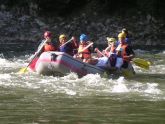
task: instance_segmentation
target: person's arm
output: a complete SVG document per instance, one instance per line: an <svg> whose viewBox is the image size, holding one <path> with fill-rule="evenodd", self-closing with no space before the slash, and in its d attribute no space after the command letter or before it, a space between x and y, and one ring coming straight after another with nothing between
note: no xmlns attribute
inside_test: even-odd
<svg viewBox="0 0 165 124"><path fill-rule="evenodd" d="M108 46L104 51L108 52L110 50L111 46Z"/></svg>
<svg viewBox="0 0 165 124"><path fill-rule="evenodd" d="M72 39L72 45L73 49L77 49L78 47L77 39L73 36Z"/></svg>
<svg viewBox="0 0 165 124"><path fill-rule="evenodd" d="M90 54L93 50L93 42L91 41L87 41L87 42L88 45L86 45L90 47L86 48L90 51Z"/></svg>
<svg viewBox="0 0 165 124"><path fill-rule="evenodd" d="M104 51L103 49L104 56L105 54L108 58L109 57L111 46L110 44Z"/></svg>
<svg viewBox="0 0 165 124"><path fill-rule="evenodd" d="M122 58L129 60L130 62L135 56L135 54L131 46L127 46L129 47L126 47L126 51L127 55Z"/></svg>

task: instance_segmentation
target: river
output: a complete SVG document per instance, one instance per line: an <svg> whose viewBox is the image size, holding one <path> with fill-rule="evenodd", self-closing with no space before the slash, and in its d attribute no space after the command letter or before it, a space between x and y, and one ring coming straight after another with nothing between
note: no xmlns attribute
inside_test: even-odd
<svg viewBox="0 0 165 124"><path fill-rule="evenodd" d="M20 68L25 67L28 63L27 58L29 58L32 54L27 51L17 53L14 51L1 51L0 58L0 124L156 124L165 124L165 50L152 50L148 51L137 49L135 51L138 56L152 62L152 64L149 70L145 70L134 65L136 75L134 78L128 79L121 77L114 79L103 78L96 74L97 75L90 74L80 78L75 74L71 73L62 77L44 76L33 73L21 74L23 75L17 74Z"/></svg>

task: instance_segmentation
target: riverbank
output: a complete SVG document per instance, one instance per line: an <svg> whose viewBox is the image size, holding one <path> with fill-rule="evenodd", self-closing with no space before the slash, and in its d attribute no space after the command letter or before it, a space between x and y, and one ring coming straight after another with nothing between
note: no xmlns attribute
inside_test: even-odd
<svg viewBox="0 0 165 124"><path fill-rule="evenodd" d="M58 37L61 33L66 33L70 37L74 35L78 38L81 33L85 33L89 35L90 39L97 45L106 45L106 36L117 38L118 33L120 32L123 27L127 28L132 36L132 42L133 46L141 45L154 46L161 45L165 45L165 25L163 20L157 20L150 15L145 16L141 16L141 14L139 11L138 15L128 17L124 17L111 15L101 15L95 12L89 14L85 13L81 13L81 15L74 14L67 17L48 17L44 16L44 17L25 15L17 15L9 11L0 11L0 33L2 34L0 38L0 43L5 43L15 41L29 42L35 42L39 41L43 38L43 34L45 30L49 30L53 32L54 40L57 41Z"/></svg>

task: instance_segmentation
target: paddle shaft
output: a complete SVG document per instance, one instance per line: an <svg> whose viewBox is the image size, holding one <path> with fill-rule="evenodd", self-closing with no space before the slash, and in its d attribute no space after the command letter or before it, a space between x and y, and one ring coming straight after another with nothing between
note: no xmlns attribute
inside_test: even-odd
<svg viewBox="0 0 165 124"><path fill-rule="evenodd" d="M93 42L91 43L84 48L80 51L77 53L80 53L87 49L88 48L92 45L93 45Z"/></svg>
<svg viewBox="0 0 165 124"><path fill-rule="evenodd" d="M66 42L59 47L62 47L67 44L73 40L73 38L72 38Z"/></svg>
<svg viewBox="0 0 165 124"><path fill-rule="evenodd" d="M96 52L100 54L105 57L105 56L98 48Z"/></svg>
<svg viewBox="0 0 165 124"><path fill-rule="evenodd" d="M37 56L41 51L45 44L46 44L47 40L44 40L43 42L39 47L37 51L33 57L32 58L28 65L27 64L25 71L27 69L32 62Z"/></svg>

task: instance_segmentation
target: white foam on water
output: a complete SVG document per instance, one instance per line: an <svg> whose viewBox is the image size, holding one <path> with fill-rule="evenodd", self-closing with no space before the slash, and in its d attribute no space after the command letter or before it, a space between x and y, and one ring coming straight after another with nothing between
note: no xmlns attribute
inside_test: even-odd
<svg viewBox="0 0 165 124"><path fill-rule="evenodd" d="M0 74L0 80L4 80L12 78L11 77L11 75L9 74Z"/></svg>
<svg viewBox="0 0 165 124"><path fill-rule="evenodd" d="M65 89L66 94L71 95L76 95L76 92L75 91L66 89L66 91Z"/></svg>
<svg viewBox="0 0 165 124"><path fill-rule="evenodd" d="M9 68L14 70L15 69L19 69L17 68L21 69L20 68L25 66L26 64L27 66L27 62L23 61L25 60L13 58L12 60L5 59L4 57L0 57L0 70L3 70L4 72L4 70Z"/></svg>
<svg viewBox="0 0 165 124"><path fill-rule="evenodd" d="M145 93L154 94L161 94L161 90L159 89L158 88L158 84L156 83L147 83L147 85L146 83L147 87L144 91Z"/></svg>
<svg viewBox="0 0 165 124"><path fill-rule="evenodd" d="M134 92L146 94L156 95L160 95L164 93L159 89L159 84L157 83L144 83L136 82L132 82L132 83L128 85L130 92Z"/></svg>
<svg viewBox="0 0 165 124"><path fill-rule="evenodd" d="M0 65L1 67L5 67L11 64L11 62L3 58L0 58Z"/></svg>
<svg viewBox="0 0 165 124"><path fill-rule="evenodd" d="M151 66L150 71L149 73L156 74L165 74L165 65L159 65L161 64L157 65Z"/></svg>
<svg viewBox="0 0 165 124"><path fill-rule="evenodd" d="M126 85L124 79L124 77L119 77L115 83L115 84L112 89L112 92L115 93L129 92L129 90Z"/></svg>
<svg viewBox="0 0 165 124"><path fill-rule="evenodd" d="M143 54L147 52L150 52L148 51L139 49L135 49L137 50L133 50L136 52L136 56L138 54Z"/></svg>
<svg viewBox="0 0 165 124"><path fill-rule="evenodd" d="M143 83L132 80L128 80L123 77L119 77L118 79L107 79L103 78L98 74L89 74L81 78L78 78L77 74L73 73L71 73L67 75L62 77L44 76L39 75L34 73L19 75L12 73L6 72L8 73L4 73L0 74L0 86L16 88L20 88L33 89L37 92L37 91L45 93L52 93L50 94L60 93L72 96L78 95L79 96L100 95L108 95L106 96L116 93L127 93L129 94L134 93L147 95L149 94L150 96L155 95L160 95L165 94L160 88L159 90L159 84L155 82L155 83L151 82ZM18 70L25 65L28 63L24 60L19 58L15 58L11 61L7 60L2 57L0 57L0 62L1 70L4 70L8 68L13 68ZM164 65L155 65L151 68L156 71L152 73L159 73L159 69L163 69L160 72L164 72ZM145 71L144 70L137 67L134 69L144 73ZM154 68L158 68L158 70ZM148 73L147 70L146 73Z"/></svg>
<svg viewBox="0 0 165 124"><path fill-rule="evenodd" d="M65 94L71 96L96 96L96 95L100 96L104 95L108 96L114 94L122 93L131 94L139 94L139 96L148 96L146 97L160 96L161 94L161 100L162 98L162 94L165 94L164 92L159 89L159 84L157 83L147 82L149 83L143 83L131 80L131 81L124 78L125 77L120 77L117 79L109 79L101 78L101 76L97 74L89 74L81 78L78 78L77 74L72 73L62 77L44 76L42 76L35 74L15 75L17 74L0 74L0 86L11 88L9 87L16 88L23 88L31 90L35 90L35 92L37 92L49 94Z"/></svg>

